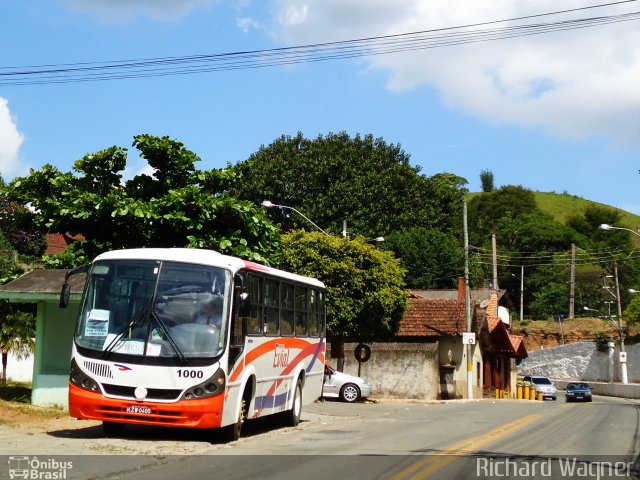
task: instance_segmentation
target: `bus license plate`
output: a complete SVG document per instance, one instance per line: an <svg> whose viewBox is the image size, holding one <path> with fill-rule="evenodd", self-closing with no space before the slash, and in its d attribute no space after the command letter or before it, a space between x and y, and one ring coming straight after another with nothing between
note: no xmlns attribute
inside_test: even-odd
<svg viewBox="0 0 640 480"><path fill-rule="evenodd" d="M126 413L143 414L151 414L152 412L151 408L147 406L129 405L126 409Z"/></svg>

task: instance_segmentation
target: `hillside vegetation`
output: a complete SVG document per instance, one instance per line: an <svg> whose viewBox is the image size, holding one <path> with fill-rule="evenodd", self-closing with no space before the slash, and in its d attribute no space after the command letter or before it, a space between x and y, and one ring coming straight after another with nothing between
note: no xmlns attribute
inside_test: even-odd
<svg viewBox="0 0 640 480"><path fill-rule="evenodd" d="M542 192L533 192L538 207L543 211L548 213L556 220L564 224L569 217L582 215L589 205L595 205L601 207L610 208L618 211L623 216L619 226L635 230L640 230L640 216L612 206L588 200L572 195L566 193ZM467 194L467 201L478 195L482 195L482 192L475 192Z"/></svg>
<svg viewBox="0 0 640 480"><path fill-rule="evenodd" d="M640 226L640 216L631 213L620 209L567 194L560 194L549 192L533 192L538 206L542 210L552 215L555 219L564 223L571 216L583 214L587 206L592 205L614 209L621 213L622 219L619 226L637 230Z"/></svg>

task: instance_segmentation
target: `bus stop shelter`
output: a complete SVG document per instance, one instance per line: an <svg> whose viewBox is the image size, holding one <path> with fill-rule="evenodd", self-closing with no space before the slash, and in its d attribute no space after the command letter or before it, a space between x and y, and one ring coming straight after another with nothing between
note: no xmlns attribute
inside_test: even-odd
<svg viewBox="0 0 640 480"><path fill-rule="evenodd" d="M68 383L73 331L86 278L85 274L78 274L70 277L71 293L69 306L63 309L59 307L59 297L67 270L50 270L43 269L32 271L0 287L0 298L16 303L37 303L35 348L32 381L32 405L57 405L68 409Z"/></svg>

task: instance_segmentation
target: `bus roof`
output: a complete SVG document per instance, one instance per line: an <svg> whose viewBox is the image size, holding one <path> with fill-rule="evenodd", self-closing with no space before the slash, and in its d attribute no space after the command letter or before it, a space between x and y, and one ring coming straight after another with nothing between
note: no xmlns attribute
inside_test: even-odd
<svg viewBox="0 0 640 480"><path fill-rule="evenodd" d="M234 274L242 269L252 270L324 288L324 283L316 279L288 272L220 253L212 250L183 248L139 248L108 251L97 256L94 260L132 260L136 259L149 260L157 260L179 262L221 267L231 270Z"/></svg>

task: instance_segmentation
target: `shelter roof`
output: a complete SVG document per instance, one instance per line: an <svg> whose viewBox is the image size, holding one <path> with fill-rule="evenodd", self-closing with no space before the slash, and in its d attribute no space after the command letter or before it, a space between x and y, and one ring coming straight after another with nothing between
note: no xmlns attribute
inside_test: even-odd
<svg viewBox="0 0 640 480"><path fill-rule="evenodd" d="M41 269L34 270L4 285L0 286L0 298L16 301L29 302L35 302L43 300L55 300L59 298L60 293L67 271L62 269ZM86 274L82 273L71 276L70 281L72 299L79 299L84 287L86 278Z"/></svg>

